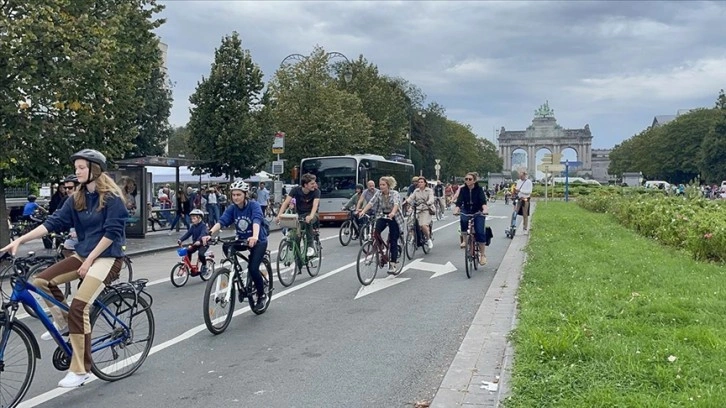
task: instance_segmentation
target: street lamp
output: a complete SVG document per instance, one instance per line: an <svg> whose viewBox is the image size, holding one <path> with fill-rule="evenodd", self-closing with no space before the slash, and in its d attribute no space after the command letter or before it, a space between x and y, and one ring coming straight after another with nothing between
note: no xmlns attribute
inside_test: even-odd
<svg viewBox="0 0 726 408"><path fill-rule="evenodd" d="M350 60L343 54L339 52L333 51L325 54L324 56L328 62L333 59L337 58L341 58L345 61L345 65L343 69L343 78L346 84L352 81L353 74ZM303 61L307 60L311 57L302 55L302 54L295 53L287 56L280 62L280 67L283 68L287 64L293 65Z"/></svg>
<svg viewBox="0 0 726 408"><path fill-rule="evenodd" d="M416 142L412 140L413 126L413 115L411 115L409 123L409 131L407 137L409 142L408 145L408 157L412 162L411 149L411 145L415 145L417 143ZM415 112L420 116L425 119L426 115L426 113L421 111Z"/></svg>

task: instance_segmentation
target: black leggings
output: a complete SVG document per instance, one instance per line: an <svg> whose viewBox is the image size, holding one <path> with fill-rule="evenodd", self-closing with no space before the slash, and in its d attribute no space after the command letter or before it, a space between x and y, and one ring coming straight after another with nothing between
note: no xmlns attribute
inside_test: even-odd
<svg viewBox="0 0 726 408"><path fill-rule="evenodd" d="M206 265L206 259L205 255L208 248L208 246L204 246L190 245L187 248L187 255L191 263L192 256L198 249L198 255L199 261L202 265Z"/></svg>
<svg viewBox="0 0 726 408"><path fill-rule="evenodd" d="M262 243L258 241L254 247L250 248L237 242L227 242L223 243L223 251L229 258L229 249L233 247L236 251L241 252L249 249L249 257L248 270L256 288L258 298L264 294L264 282L260 270L260 266L267 249L267 243ZM273 279L269 275L267 279Z"/></svg>
<svg viewBox="0 0 726 408"><path fill-rule="evenodd" d="M398 242L400 235L400 231L399 226L395 219L392 220L387 218L380 218L376 220L375 231L380 234L387 226L389 229L388 239L390 250L391 262L397 262L398 256Z"/></svg>

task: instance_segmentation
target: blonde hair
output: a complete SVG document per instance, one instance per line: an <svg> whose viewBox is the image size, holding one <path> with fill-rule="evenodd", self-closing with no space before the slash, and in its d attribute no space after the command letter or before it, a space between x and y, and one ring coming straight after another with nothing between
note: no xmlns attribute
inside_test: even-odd
<svg viewBox="0 0 726 408"><path fill-rule="evenodd" d="M389 189L394 190L397 184L395 178L391 176L381 176L379 182L382 181L383 181L388 185Z"/></svg>
<svg viewBox="0 0 726 408"><path fill-rule="evenodd" d="M107 200L116 197L123 197L124 195L122 190L115 182L112 178L102 171L99 165L95 163L90 163L89 170L91 176L96 185L96 190L100 196L97 211L101 211L105 206ZM73 194L74 208L77 211L82 211L87 209L86 202L86 195L87 187L85 184L81 184Z"/></svg>
<svg viewBox="0 0 726 408"><path fill-rule="evenodd" d="M469 172L465 175L467 176L471 176L474 180L474 181L478 181L478 173L476 172Z"/></svg>

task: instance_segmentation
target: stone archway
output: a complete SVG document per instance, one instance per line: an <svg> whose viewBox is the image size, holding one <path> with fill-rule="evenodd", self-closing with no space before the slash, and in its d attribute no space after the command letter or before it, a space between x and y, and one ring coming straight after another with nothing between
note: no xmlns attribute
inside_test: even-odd
<svg viewBox="0 0 726 408"><path fill-rule="evenodd" d="M504 175L512 170L512 155L515 150L522 149L527 153L527 172L532 178L536 173L536 152L541 149L547 149L555 155L561 154L564 149L571 148L577 153L577 157L583 163L573 172L573 176L576 172L592 173L592 135L588 124L581 129L565 129L558 125L554 116L554 112L546 101L535 113L531 125L522 131L507 131L503 126L498 136L499 154L503 159L504 165Z"/></svg>

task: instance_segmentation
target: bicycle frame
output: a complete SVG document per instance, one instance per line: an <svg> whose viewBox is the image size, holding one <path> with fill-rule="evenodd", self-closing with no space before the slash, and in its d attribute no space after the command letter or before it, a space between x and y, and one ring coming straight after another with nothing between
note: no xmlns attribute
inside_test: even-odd
<svg viewBox="0 0 726 408"><path fill-rule="evenodd" d="M249 260L243 255L238 255L236 250L232 249L233 253L233 259L225 258L232 263L232 267L230 273L229 283L225 291L224 295L223 302L228 302L231 297L231 293L233 285L237 284L239 286L240 294L246 297L247 293L245 286L240 279L240 275L242 268L239 262L238 256L240 256L247 261ZM221 260L223 261L219 264L223 264L225 260Z"/></svg>
<svg viewBox="0 0 726 408"><path fill-rule="evenodd" d="M70 343L64 340L62 335L53 324L51 319L47 316L38 302L31 293L35 293L67 313L69 311L69 307L36 287L19 276L15 276L12 281L13 291L8 302L3 305L3 309L11 312L6 314L5 325L0 343L0 361L4 359L5 348L10 332L9 328L21 303L31 307L36 313L43 326L48 330L54 340L67 356L71 357L72 353ZM102 303L97 298L92 305L98 307L105 311L101 314L109 323L112 321L119 323L124 330L130 330L128 326L113 313ZM113 346L122 342L124 338L117 338L106 342L104 337L100 339L92 339L91 350L92 353L104 348Z"/></svg>

